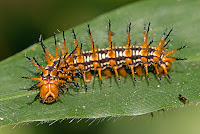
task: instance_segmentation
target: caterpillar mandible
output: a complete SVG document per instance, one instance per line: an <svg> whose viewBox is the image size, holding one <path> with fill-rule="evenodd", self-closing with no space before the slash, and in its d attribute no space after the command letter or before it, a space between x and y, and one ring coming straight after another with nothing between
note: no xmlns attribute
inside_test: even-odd
<svg viewBox="0 0 200 134"><path fill-rule="evenodd" d="M145 72L147 79L149 79L148 75L148 70L149 66L153 66L157 75L161 80L161 75L167 75L171 81L168 71L171 65L172 61L181 60L186 60L186 58L182 58L168 57L172 54L186 47L187 46L183 46L177 49L167 52L163 51L170 41L169 37L173 29L166 33L166 29L164 32L157 47L153 47L149 46L153 43L153 39L149 43L147 42L149 34L150 28L151 23L149 21L147 28L144 25L144 35L143 42L142 46L136 46L131 44L130 34L131 30L131 23L127 26L127 30L126 45L119 47L115 47L112 42L111 22L109 19L108 26L108 47L103 49L95 47L89 24L87 25L90 42L92 50L88 51L82 51L82 43L80 48L73 27L72 30L72 34L74 42L75 48L70 54L67 49L66 41L63 30L64 49L61 44L57 38L56 34L54 34L55 42L55 57L50 53L43 43L43 39L41 35L40 39L40 43L42 47L47 63L46 67L42 67L33 56L33 60L26 55L24 56L41 71L39 78L31 77L21 77L24 78L33 80L40 81L28 89L28 91L40 86L40 91L37 95L34 100L35 100L40 96L43 103L53 103L58 99L60 91L64 92L65 91L61 88L64 87L68 90L67 83L71 83L75 85L75 87L79 87L77 79L77 75L82 77L87 91L87 82L92 80L92 73L97 74L102 85L102 71L105 76L109 78L112 76L112 72L115 74L116 78L120 80L119 75L126 78L127 74L125 67L130 68L133 79L135 80L135 72L140 76L144 75L143 74L143 67ZM59 56L58 46L62 54L63 55Z"/></svg>

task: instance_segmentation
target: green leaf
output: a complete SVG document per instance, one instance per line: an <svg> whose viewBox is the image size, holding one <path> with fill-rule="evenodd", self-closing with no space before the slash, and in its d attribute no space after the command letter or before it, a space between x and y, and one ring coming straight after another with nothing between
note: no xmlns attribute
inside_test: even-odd
<svg viewBox="0 0 200 134"><path fill-rule="evenodd" d="M113 41L116 46L124 46L126 39L126 30L127 22L131 21L134 26L132 28L132 42L139 42L135 45L139 45L142 43L143 27L145 21L151 21L150 38L156 40L152 46L156 46L161 38L164 28L174 27L173 36L169 37L174 40L169 47L168 51L178 48L186 44L188 47L175 54L176 57L187 57L188 61L174 61L169 73L173 81L163 78L160 82L154 73L150 73L150 78L149 82L143 77L136 76L137 82L133 82L131 74L125 78L121 78L121 82L116 81L114 76L111 80L103 77L103 86L98 85L100 84L97 76L93 82L88 83L88 92L85 92L84 86L77 90L71 85L69 93L61 94L58 102L48 105L42 103L38 100L32 104L28 105L40 90L27 91L25 90L34 84L34 81L21 79L18 77L27 76L38 76L39 70L30 63L24 56L25 52L29 57L35 57L44 67L46 64L43 53L39 44L35 44L29 48L5 60L0 63L0 113L0 122L2 126L33 121L41 121L56 120L68 118L97 118L111 116L116 116L139 115L159 110L164 108L180 106L184 104L177 98L180 93L192 102L196 101L200 99L199 94L199 77L200 73L199 68L200 64L199 51L200 47L198 44L199 31L198 27L200 20L199 16L200 12L199 8L200 2L195 0L191 1L182 0L180 1L162 1L156 0L154 1L145 1L133 3L113 11L100 16L89 22L96 45L100 48L107 48L107 35L106 28L108 17L113 20L112 27L114 34ZM86 24L82 24L74 28L79 41L85 43L83 50L90 50L89 40L86 30ZM67 44L71 51L74 47L70 30L66 31ZM54 50L54 42L52 37L43 42L52 53ZM80 79L80 85L83 85L83 81ZM60 33L57 38L62 39Z"/></svg>

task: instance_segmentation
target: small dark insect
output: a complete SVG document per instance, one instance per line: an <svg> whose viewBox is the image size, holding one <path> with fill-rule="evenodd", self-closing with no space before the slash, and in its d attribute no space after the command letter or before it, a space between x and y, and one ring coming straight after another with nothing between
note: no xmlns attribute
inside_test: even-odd
<svg viewBox="0 0 200 134"><path fill-rule="evenodd" d="M180 94L179 93L179 97L178 97L180 101L184 103L185 104L189 103L189 100L184 97Z"/></svg>

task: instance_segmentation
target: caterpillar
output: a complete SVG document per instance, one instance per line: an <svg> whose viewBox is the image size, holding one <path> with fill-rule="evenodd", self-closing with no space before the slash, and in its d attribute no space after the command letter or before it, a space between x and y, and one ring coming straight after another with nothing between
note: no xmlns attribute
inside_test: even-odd
<svg viewBox="0 0 200 134"><path fill-rule="evenodd" d="M127 30L126 45L124 46L117 47L113 45L112 40L111 22L109 19L108 26L108 47L103 49L95 47L89 24L87 24L91 47L92 49L89 51L82 51L82 43L79 47L74 29L72 27L72 32L73 40L75 45L75 49L69 53L67 49L66 40L63 30L64 49L62 46L55 33L54 32L55 44L55 56L52 55L44 45L42 36L40 36L40 43L42 47L47 64L46 67L42 67L37 61L34 57L32 59L25 55L26 58L41 71L39 78L33 77L22 77L22 78L34 80L39 82L34 85L27 90L29 91L35 88L39 87L40 91L37 95L34 100L40 97L43 103L52 103L58 100L60 90L63 92L65 91L61 88L65 87L68 92L68 83L72 83L75 87L79 87L77 79L79 76L83 79L85 86L87 92L87 82L92 80L92 72L94 75L98 75L101 85L102 83L102 73L109 78L111 77L113 72L118 80L120 80L119 76L126 77L127 73L125 67L129 69L131 73L134 80L135 80L135 72L140 76L144 75L143 74L143 68L146 75L146 78L149 79L148 74L150 66L153 66L155 72L158 76L161 81L161 75L165 75L171 80L168 71L171 65L172 61L182 60L186 60L186 58L182 58L168 57L172 54L186 47L187 46L183 46L177 49L167 52L164 51L166 46L168 45L170 41L169 37L173 29L172 27L167 34L167 28L164 32L157 47L153 47L149 46L153 43L152 39L148 44L148 39L150 28L151 22L144 26L144 33L143 44L140 46L136 46L131 44L130 32L131 32L131 23L127 25ZM59 47L62 54L63 55L59 56L58 47Z"/></svg>

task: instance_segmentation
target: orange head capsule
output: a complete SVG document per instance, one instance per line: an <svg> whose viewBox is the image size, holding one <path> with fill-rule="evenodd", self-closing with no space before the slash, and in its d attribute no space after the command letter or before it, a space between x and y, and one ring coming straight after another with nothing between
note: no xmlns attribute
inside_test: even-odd
<svg viewBox="0 0 200 134"><path fill-rule="evenodd" d="M42 99L43 103L51 103L57 100L58 98L59 91L57 85L52 83L48 83L50 84L44 84L40 89L40 96Z"/></svg>

